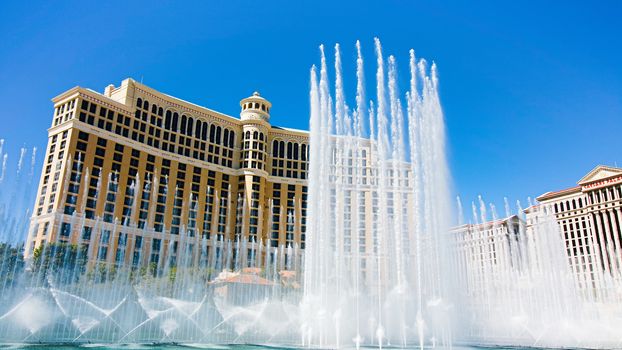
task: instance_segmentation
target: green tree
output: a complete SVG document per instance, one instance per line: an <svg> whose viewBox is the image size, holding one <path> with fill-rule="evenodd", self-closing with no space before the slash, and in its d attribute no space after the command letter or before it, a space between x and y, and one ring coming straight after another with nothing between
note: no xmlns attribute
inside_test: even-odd
<svg viewBox="0 0 622 350"><path fill-rule="evenodd" d="M4 290L6 287L15 285L18 281L24 270L23 248L23 244L12 246L7 243L0 243L0 290Z"/></svg>
<svg viewBox="0 0 622 350"><path fill-rule="evenodd" d="M77 245L65 243L49 243L43 244L36 249L33 254L32 267L32 271L35 277L45 280L51 278L58 283L72 283L77 281L84 272L87 260L87 246L78 247Z"/></svg>

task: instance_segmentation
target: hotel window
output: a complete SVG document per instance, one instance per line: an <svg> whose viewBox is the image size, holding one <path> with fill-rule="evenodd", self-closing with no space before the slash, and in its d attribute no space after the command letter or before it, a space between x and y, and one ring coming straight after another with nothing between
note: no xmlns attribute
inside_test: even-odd
<svg viewBox="0 0 622 350"><path fill-rule="evenodd" d="M185 133L189 136L192 136L193 132L193 124L194 122L192 117L188 117L187 126L187 133Z"/></svg>
<svg viewBox="0 0 622 350"><path fill-rule="evenodd" d="M173 132L177 132L179 117L178 113L174 112L173 115L171 129Z"/></svg>
<svg viewBox="0 0 622 350"><path fill-rule="evenodd" d="M187 119L186 115L182 115L181 120L180 128L180 132L183 134L186 134L186 129Z"/></svg>
<svg viewBox="0 0 622 350"><path fill-rule="evenodd" d="M69 223L64 222L61 224L60 235L63 237L69 237L71 233L71 224Z"/></svg>
<svg viewBox="0 0 622 350"><path fill-rule="evenodd" d="M171 125L172 113L171 111L166 111L165 118L165 128L166 130L170 130L171 129ZM168 133L165 133L165 139L168 137Z"/></svg>
<svg viewBox="0 0 622 350"><path fill-rule="evenodd" d="M159 262L160 253L161 245L161 239L156 239L155 237L152 241L151 254L150 259L150 263L152 263L157 265Z"/></svg>
<svg viewBox="0 0 622 350"><path fill-rule="evenodd" d="M125 260L125 250L127 242L127 234L123 233L119 233L119 235L117 241L117 248L115 256L115 263L118 265L123 264Z"/></svg>

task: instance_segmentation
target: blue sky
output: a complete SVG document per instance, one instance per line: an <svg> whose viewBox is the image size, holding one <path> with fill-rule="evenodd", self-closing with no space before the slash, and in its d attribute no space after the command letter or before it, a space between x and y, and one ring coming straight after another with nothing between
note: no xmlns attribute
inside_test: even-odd
<svg viewBox="0 0 622 350"><path fill-rule="evenodd" d="M159 90L231 115L239 114L239 100L257 90L273 102L272 124L303 129L308 127L308 68L318 61L318 45L324 43L331 48L337 41L343 46L347 89L352 99L355 87L353 67L355 39L362 41L370 81L373 77L373 37L380 36L386 54L395 54L405 74L409 48L414 48L419 56L434 61L439 65L441 97L447 122L449 157L455 192L468 202L481 194L501 208L504 195L513 200L571 186L597 164L622 165L622 47L620 18L622 3L614 1L586 2L558 1L511 2L487 1L329 1L300 1L265 1L131 2L1 2L0 7L0 138L6 138L5 150L15 163L21 146L45 148L47 128L52 120L52 97L78 84L101 92L105 86L131 76Z"/></svg>

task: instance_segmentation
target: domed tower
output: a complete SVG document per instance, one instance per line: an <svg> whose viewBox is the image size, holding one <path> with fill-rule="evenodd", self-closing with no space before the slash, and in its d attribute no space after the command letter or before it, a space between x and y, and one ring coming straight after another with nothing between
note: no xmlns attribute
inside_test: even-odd
<svg viewBox="0 0 622 350"><path fill-rule="evenodd" d="M261 258L254 255L260 242L265 239L264 230L265 218L267 214L263 199L265 195L268 174L267 169L269 133L271 127L269 122L271 105L269 101L260 96L258 92L254 92L252 96L240 100L241 111L240 116L242 123L242 139L240 159L240 167L243 171L243 175L240 175L239 184L245 184L239 188L238 197L238 209L235 232L236 239L241 241L241 261L244 266L258 266Z"/></svg>
<svg viewBox="0 0 622 350"><path fill-rule="evenodd" d="M258 92L254 92L252 96L245 98L240 101L241 111L240 116L243 123L242 146L242 152L240 162L240 168L257 170L261 171L256 175L267 176L266 169L268 137L270 126L269 122L271 103L267 100L260 96Z"/></svg>
<svg viewBox="0 0 622 350"><path fill-rule="evenodd" d="M252 96L245 98L240 101L241 111L241 120L261 120L269 123L271 103L260 95L258 92L254 92Z"/></svg>

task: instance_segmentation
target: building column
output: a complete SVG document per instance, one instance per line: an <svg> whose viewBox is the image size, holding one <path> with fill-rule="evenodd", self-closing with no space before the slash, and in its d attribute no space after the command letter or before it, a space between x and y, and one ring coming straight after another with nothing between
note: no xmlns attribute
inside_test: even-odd
<svg viewBox="0 0 622 350"><path fill-rule="evenodd" d="M611 231L609 212L609 209L601 210L601 214L603 218L604 228L604 233L607 239L607 245L605 249L608 255L608 259L610 263L610 267L612 276L615 277L615 273L619 269L617 269L615 261L615 245L613 237L613 233Z"/></svg>
<svg viewBox="0 0 622 350"><path fill-rule="evenodd" d="M586 283L584 287L587 294L588 292L591 298L594 294L593 287L596 282L595 277L592 273L595 264L594 259L594 255L593 245L591 242L590 227L587 227L588 223L584 215L578 222L580 235L583 246L583 251L581 265L582 265L585 283ZM582 226L586 226L585 228Z"/></svg>
<svg viewBox="0 0 622 350"><path fill-rule="evenodd" d="M593 211L590 210L586 216L589 232L590 246L590 250L591 254L590 261L591 265L590 272L593 273L593 280L595 284L594 289L594 293L597 300L604 293L603 286L602 273L602 267L603 263L601 260L601 256L597 248L599 246L597 243L597 236L598 234L596 225L594 219Z"/></svg>
<svg viewBox="0 0 622 350"><path fill-rule="evenodd" d="M621 230L619 226L620 220L620 207L615 209L609 209L610 215L611 225L613 229L612 233L614 237L615 247L615 257L618 263L618 272L619 274L622 267L622 249L620 240Z"/></svg>
<svg viewBox="0 0 622 350"><path fill-rule="evenodd" d="M610 250L612 265L612 276L615 281L619 282L622 278L622 258L620 254L621 252L620 248L619 229L617 226L615 217L616 215L613 208L607 210L607 217L611 226L610 227L613 238L612 249Z"/></svg>
<svg viewBox="0 0 622 350"><path fill-rule="evenodd" d="M598 238L598 245L600 249L600 258L601 264L606 273L610 273L609 269L609 265L606 253L606 248L603 248L604 239L603 230L601 226L601 223L598 217L600 211L594 211L591 216L592 221L596 221L593 226L594 230L594 236Z"/></svg>

